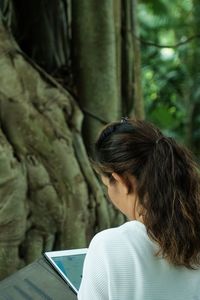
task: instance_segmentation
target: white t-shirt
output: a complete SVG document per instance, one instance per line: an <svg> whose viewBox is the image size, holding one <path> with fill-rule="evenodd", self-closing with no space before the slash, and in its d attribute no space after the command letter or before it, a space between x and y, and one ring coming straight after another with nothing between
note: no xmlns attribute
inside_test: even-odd
<svg viewBox="0 0 200 300"><path fill-rule="evenodd" d="M119 227L105 230L99 233L92 239L85 259L83 271L83 276L78 296L78 300L200 300L200 269L196 270L191 270L184 267L176 267L170 264L164 259L154 255L158 248L155 243L150 240L146 232L146 227L141 223L137 221L130 221Z"/></svg>

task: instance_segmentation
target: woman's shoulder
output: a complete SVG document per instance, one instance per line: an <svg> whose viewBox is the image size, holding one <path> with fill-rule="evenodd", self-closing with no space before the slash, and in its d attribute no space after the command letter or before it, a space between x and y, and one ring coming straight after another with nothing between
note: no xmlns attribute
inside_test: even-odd
<svg viewBox="0 0 200 300"><path fill-rule="evenodd" d="M91 242L90 246L105 248L108 245L113 247L118 246L122 246L128 242L134 242L138 243L138 240L141 240L141 236L146 236L146 230L145 226L141 222L135 221L129 221L120 226L114 228L110 228L102 231L96 234L93 238Z"/></svg>

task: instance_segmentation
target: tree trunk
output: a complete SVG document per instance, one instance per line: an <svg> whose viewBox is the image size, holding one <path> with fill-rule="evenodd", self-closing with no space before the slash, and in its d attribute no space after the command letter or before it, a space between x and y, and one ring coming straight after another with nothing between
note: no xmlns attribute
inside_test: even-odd
<svg viewBox="0 0 200 300"><path fill-rule="evenodd" d="M96 0L89 0L85 1L77 0L72 0L72 34L73 56L75 82L77 87L77 96L80 106L84 113L83 130L83 134L84 142L89 153L100 130L104 124L119 119L121 112L121 103L119 77L120 60L119 56L121 44L120 41L120 27L116 25L119 24L119 15L120 3L109 0L104 0L100 2ZM106 203L102 201L102 205L97 208L97 220L99 228L104 228L111 225L116 225L122 222L124 219L120 213L119 213Z"/></svg>
<svg viewBox="0 0 200 300"><path fill-rule="evenodd" d="M124 105L123 106L123 115L128 117L133 108L134 106L134 81L133 74L134 76L133 57L133 44L132 31L133 31L131 19L132 13L131 0L122 0L122 21L121 19L122 25L122 65L121 71L122 91L122 97Z"/></svg>
<svg viewBox="0 0 200 300"><path fill-rule="evenodd" d="M81 107L85 114L83 125L83 134L86 145L92 146L101 126L109 121L118 119L121 113L120 110L121 109L117 73L118 68L117 63L115 25L113 0L89 0L85 1L79 0L74 0L72 3L72 31L74 56L73 59L76 71L75 76L78 89L78 100Z"/></svg>
<svg viewBox="0 0 200 300"><path fill-rule="evenodd" d="M140 50L139 31L137 17L137 0L132 0L132 8L131 10L132 14L132 18L133 38L133 47L134 67L134 108L130 114L131 115L135 116L139 119L144 119L145 115L144 108L144 103L142 91L141 74L141 59Z"/></svg>
<svg viewBox="0 0 200 300"><path fill-rule="evenodd" d="M122 71L121 75L122 81L122 96L124 105L123 106L123 113L128 116L135 117L139 119L144 119L145 114L144 109L144 104L142 91L141 78L141 62L140 49L139 34L137 18L137 4L136 0L122 0L122 40L123 38L122 47Z"/></svg>
<svg viewBox="0 0 200 300"><path fill-rule="evenodd" d="M105 210L105 198L102 190L90 166L80 133L81 132L82 114L69 93L60 86L48 75L25 57L1 23L0 28L0 104L1 144L0 159L1 171L0 175L1 185L0 191L1 195L0 224L1 231L0 240L0 275L2 279L25 263L29 263L41 255L44 251L56 249L84 247L97 229L97 211Z"/></svg>

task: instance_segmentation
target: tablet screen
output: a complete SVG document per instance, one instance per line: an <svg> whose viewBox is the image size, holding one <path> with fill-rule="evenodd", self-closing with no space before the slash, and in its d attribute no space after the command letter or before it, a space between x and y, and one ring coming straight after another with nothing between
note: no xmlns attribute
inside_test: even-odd
<svg viewBox="0 0 200 300"><path fill-rule="evenodd" d="M83 264L84 260L86 254L76 254L78 255L73 255L57 257L52 257L52 259L60 270L63 272L73 285L76 289L78 291L79 289L82 277Z"/></svg>
<svg viewBox="0 0 200 300"><path fill-rule="evenodd" d="M78 293L82 277L83 265L85 257L87 250L86 248L82 249L78 249L70 250L59 251L45 252L45 257L50 261L53 266L59 273L62 277L72 288L75 292L76 293Z"/></svg>

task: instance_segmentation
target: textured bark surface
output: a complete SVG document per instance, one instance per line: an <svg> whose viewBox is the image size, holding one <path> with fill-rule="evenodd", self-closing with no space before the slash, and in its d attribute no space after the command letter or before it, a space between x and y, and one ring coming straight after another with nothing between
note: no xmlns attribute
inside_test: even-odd
<svg viewBox="0 0 200 300"><path fill-rule="evenodd" d="M134 116L139 119L144 119L145 116L144 111L144 103L142 90L141 75L141 57L140 50L139 31L137 17L137 0L131 0L131 5L132 27L133 47L133 59L134 65L133 63L134 72L133 70L134 76L134 81L133 79L134 85L134 105L131 112L130 111L130 115Z"/></svg>
<svg viewBox="0 0 200 300"><path fill-rule="evenodd" d="M89 153L100 130L104 124L118 119L121 115L121 91L119 75L120 61L119 57L121 44L120 39L119 14L120 4L117 0L114 5L113 0L97 1L89 0L85 1L77 0L72 0L72 22L73 56L73 65L75 70L74 75L77 87L77 96L80 106L84 113L83 130L83 138ZM114 210L103 201L97 208L97 220L98 228L104 228L105 226L116 225L123 221L122 215Z"/></svg>
<svg viewBox="0 0 200 300"><path fill-rule="evenodd" d="M65 66L65 68L69 68L70 52L70 10L70 0L64 0L57 1L51 0L33 0L35 1L17 0L14 6L15 12L19 16L13 27L14 34L19 43L20 46L27 54L30 57L49 72L53 73L59 68Z"/></svg>
<svg viewBox="0 0 200 300"><path fill-rule="evenodd" d="M0 217L0 264L1 268L0 273L1 279L26 263L30 262L39 257L42 252L47 250L80 247L86 246L87 242L97 229L95 225L97 212L108 215L107 204L102 190L90 166L80 133L82 121L82 114L70 95L47 75L38 69L23 57L23 55L5 29L1 23L0 30L0 121L1 126L0 177ZM102 217L102 228L109 224L109 217L107 217L105 223ZM5 261L5 253L8 258Z"/></svg>
<svg viewBox="0 0 200 300"><path fill-rule="evenodd" d="M121 72L122 88L122 92L123 102L124 104L122 108L125 116L128 116L134 105L134 94L133 79L134 75L133 60L133 48L132 25L131 19L132 14L131 7L131 1L133 0L122 0L122 47L122 65Z"/></svg>
<svg viewBox="0 0 200 300"><path fill-rule="evenodd" d="M118 73L116 43L114 10L113 1L111 0L96 1L90 0L86 1L74 0L72 3L72 22L73 38L74 60L76 71L76 81L79 88L78 93L79 103L85 114L83 126L83 132L84 138L88 147L93 143L103 123L118 119L121 113L120 97L117 74Z"/></svg>

